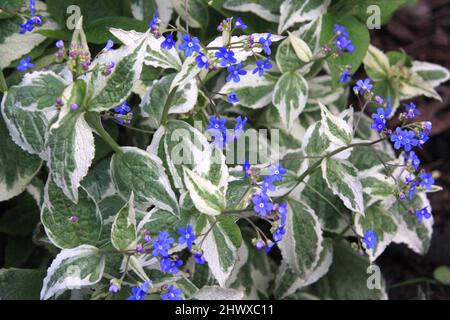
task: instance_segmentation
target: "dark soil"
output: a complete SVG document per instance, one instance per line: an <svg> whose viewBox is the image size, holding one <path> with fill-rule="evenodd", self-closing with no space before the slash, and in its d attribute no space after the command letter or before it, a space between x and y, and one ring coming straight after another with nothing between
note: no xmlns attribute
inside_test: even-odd
<svg viewBox="0 0 450 320"><path fill-rule="evenodd" d="M425 98L414 99L422 114L418 120L430 120L433 124L433 130L431 138L419 153L427 171L432 171L439 174L437 184L443 187L443 191L437 193L429 194L435 219L434 232L430 250L427 255L421 256L414 253L405 246L401 245L391 245L379 259L379 263L387 281L388 287L410 280L417 279L418 283L398 286L388 290L391 299L415 299L419 298L436 299L450 299L450 287L431 283L421 278L433 279L433 270L440 265L450 266L450 126L450 80L436 89L442 96L442 102ZM373 30L371 35L373 44L384 51L402 49L415 60L421 60L440 64L450 69L450 0L419 0L417 5L403 8L396 13L388 24L383 26L381 30Z"/></svg>

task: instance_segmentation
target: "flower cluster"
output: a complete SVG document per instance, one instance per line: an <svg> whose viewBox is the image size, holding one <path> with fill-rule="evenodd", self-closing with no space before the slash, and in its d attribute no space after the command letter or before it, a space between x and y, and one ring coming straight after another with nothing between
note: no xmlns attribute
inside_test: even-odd
<svg viewBox="0 0 450 320"><path fill-rule="evenodd" d="M24 72L28 69L32 69L34 66L35 65L30 62L30 57L28 56L23 59L20 60L18 66L15 68L18 70Z"/></svg>
<svg viewBox="0 0 450 320"><path fill-rule="evenodd" d="M42 24L42 19L40 16L36 16L35 13L35 0L29 0L29 5L28 5L30 16L24 23L19 24L20 28L20 34L25 34L27 31L30 32L36 27L34 26L41 26Z"/></svg>
<svg viewBox="0 0 450 320"><path fill-rule="evenodd" d="M225 148L226 144L230 142L234 139L238 139L244 130L244 127L247 121L246 117L242 119L241 115L237 117L235 126L233 130L228 130L226 126L225 127L226 122L226 118L218 118L215 116L210 116L210 123L207 127L207 132L211 133L211 134L214 139L212 143L214 145L221 149Z"/></svg>
<svg viewBox="0 0 450 320"><path fill-rule="evenodd" d="M335 43L337 48L340 52L344 52L346 51L351 53L354 52L355 48L350 38L348 33L345 29L345 27L341 25L335 24L334 27L335 39L336 37Z"/></svg>
<svg viewBox="0 0 450 320"><path fill-rule="evenodd" d="M267 193L270 191L275 191L276 189L275 182L282 182L283 176L287 171L279 164L277 165L272 165L269 169L269 174L264 176L260 186L259 184L260 190L252 195L253 209L255 213L271 222L272 226L272 240L268 239L264 234L258 231L259 235L258 239L254 239L255 247L260 250L264 248L266 252L269 252L276 243L282 240L285 233L286 232L285 227L288 211L286 202L274 203L272 201ZM258 185L257 181L257 177L260 173L259 171L253 169L248 161L245 161L242 168L244 172L244 177L252 179L252 183Z"/></svg>
<svg viewBox="0 0 450 320"><path fill-rule="evenodd" d="M132 114L131 109L127 104L125 100L122 104L114 108L114 110L116 113L114 116L117 121L118 124L124 124L124 123L128 124L130 123L132 118L133 118L133 112Z"/></svg>

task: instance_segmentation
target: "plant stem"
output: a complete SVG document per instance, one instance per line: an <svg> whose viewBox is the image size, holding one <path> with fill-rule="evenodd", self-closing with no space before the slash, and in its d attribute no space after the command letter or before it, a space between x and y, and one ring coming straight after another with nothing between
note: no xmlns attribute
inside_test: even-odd
<svg viewBox="0 0 450 320"><path fill-rule="evenodd" d="M3 71L0 71L0 90L1 92L5 92L9 89L8 88L5 77L4 76Z"/></svg>
<svg viewBox="0 0 450 320"><path fill-rule="evenodd" d="M399 287L415 284L417 284L423 282L435 284L438 282L432 279L424 278L412 278L414 279L409 279L399 283L394 284L388 287L388 289L393 289Z"/></svg>
<svg viewBox="0 0 450 320"><path fill-rule="evenodd" d="M117 153L122 154L123 150L102 126L100 115L96 113L92 112L88 112L87 114L86 112L85 118L88 123L109 146Z"/></svg>

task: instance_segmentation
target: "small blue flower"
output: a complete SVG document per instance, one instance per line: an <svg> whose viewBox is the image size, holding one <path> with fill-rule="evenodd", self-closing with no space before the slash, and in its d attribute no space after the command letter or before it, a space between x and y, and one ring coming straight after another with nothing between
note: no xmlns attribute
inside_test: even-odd
<svg viewBox="0 0 450 320"><path fill-rule="evenodd" d="M425 188L428 190L432 190L432 187L436 179L432 178L432 173L421 172L419 176L420 180L421 178L420 185L420 186Z"/></svg>
<svg viewBox="0 0 450 320"><path fill-rule="evenodd" d="M269 33L266 38L262 37L260 37L259 42L263 47L264 51L267 55L269 55L271 54L271 50L270 47L272 43L270 39L271 35L271 33Z"/></svg>
<svg viewBox="0 0 450 320"><path fill-rule="evenodd" d="M263 240L258 240L257 242L256 240L255 247L259 250L260 250L264 248L265 244Z"/></svg>
<svg viewBox="0 0 450 320"><path fill-rule="evenodd" d="M182 42L178 47L179 49L184 51L186 57L190 57L194 52L199 52L200 50L199 42L200 42L198 38L196 37L191 38L188 34L184 34L182 37Z"/></svg>
<svg viewBox="0 0 450 320"><path fill-rule="evenodd" d="M338 36L335 43L336 43L337 48L341 51L346 51L351 53L354 52L354 46L351 40L346 37L347 36L341 35L339 36Z"/></svg>
<svg viewBox="0 0 450 320"><path fill-rule="evenodd" d="M362 95L366 92L369 92L373 87L372 83L371 85L371 79L369 78L364 79L366 80L358 80L353 88L355 94L359 94Z"/></svg>
<svg viewBox="0 0 450 320"><path fill-rule="evenodd" d="M411 161L411 164L413 168L417 171L421 162L420 158L417 155L414 151L410 151L410 153L406 155L406 159Z"/></svg>
<svg viewBox="0 0 450 320"><path fill-rule="evenodd" d="M126 101L124 101L121 105L114 108L114 110L116 113L123 114L123 115L126 114L131 111L131 109L126 103Z"/></svg>
<svg viewBox="0 0 450 320"><path fill-rule="evenodd" d="M264 61L260 60L259 59L256 63L257 67L253 70L252 74L258 73L258 74L261 78L264 74L264 69L268 70L272 68L272 64L270 62L270 58L266 58Z"/></svg>
<svg viewBox="0 0 450 320"><path fill-rule="evenodd" d="M224 149L226 145L227 141L227 137L226 133L219 130L214 129L210 129L209 132L211 132L212 137L213 139L212 144L220 149Z"/></svg>
<svg viewBox="0 0 450 320"><path fill-rule="evenodd" d="M126 299L129 300L144 300L144 298L148 291L151 285L151 281L147 281L143 283L142 283L140 287L135 287L131 289L132 291L132 295Z"/></svg>
<svg viewBox="0 0 450 320"><path fill-rule="evenodd" d="M419 142L418 141L415 137L415 133L413 131L409 130L403 130L399 127L397 127L396 130L395 134L393 134L390 138L391 141L394 142L394 147L397 151L398 150L403 147L405 151L409 152L413 146L417 146Z"/></svg>
<svg viewBox="0 0 450 320"><path fill-rule="evenodd" d="M283 236L286 232L284 225L280 225L282 226L277 227L274 233L273 234L273 240L276 242L278 242L282 240L283 238Z"/></svg>
<svg viewBox="0 0 450 320"><path fill-rule="evenodd" d="M265 251L266 253L270 252L271 248L276 244L273 242L269 242L266 247Z"/></svg>
<svg viewBox="0 0 450 320"><path fill-rule="evenodd" d="M392 109L388 107L386 110L383 108L379 108L377 109L377 113L372 114L372 118L375 120L377 120L386 121L390 114L391 114L392 110Z"/></svg>
<svg viewBox="0 0 450 320"><path fill-rule="evenodd" d="M345 27L343 25L335 24L334 27L333 31L335 34L342 35L346 37L350 37L349 36L348 32L346 32Z"/></svg>
<svg viewBox="0 0 450 320"><path fill-rule="evenodd" d="M195 60L196 60L197 64L197 65L200 69L203 68L208 69L209 67L209 63L208 59L206 55L202 53L199 53Z"/></svg>
<svg viewBox="0 0 450 320"><path fill-rule="evenodd" d="M262 187L265 194L266 193L269 191L275 191L276 189L275 185L273 184L275 179L274 176L265 176L262 183Z"/></svg>
<svg viewBox="0 0 450 320"><path fill-rule="evenodd" d="M164 294L161 296L162 300L183 300L182 296L181 296L183 292L182 291L181 289L177 288L172 285L170 285L166 294Z"/></svg>
<svg viewBox="0 0 450 320"><path fill-rule="evenodd" d="M242 64L240 63L234 66L230 66L226 69L229 73L229 74L226 79L227 83L228 82L232 80L237 83L240 81L240 75L246 75L248 71L242 70Z"/></svg>
<svg viewBox="0 0 450 320"><path fill-rule="evenodd" d="M384 130L386 127L386 121L381 120L377 119L379 120L375 120L371 125L371 128L380 132Z"/></svg>
<svg viewBox="0 0 450 320"><path fill-rule="evenodd" d="M35 66L30 62L30 56L25 57L27 58L22 59L19 61L19 65L15 68L18 70L24 72L28 69L31 69Z"/></svg>
<svg viewBox="0 0 450 320"><path fill-rule="evenodd" d="M179 272L179 266L180 268L183 264L183 261L179 259L176 256L173 260L169 257L163 257L160 262L161 270L165 273L171 273L175 275L176 274Z"/></svg>
<svg viewBox="0 0 450 320"><path fill-rule="evenodd" d="M226 121L226 118L218 118L215 116L210 116L209 121L210 119L210 124L208 125L207 130L218 130L224 133L225 133L227 129L225 125Z"/></svg>
<svg viewBox="0 0 450 320"><path fill-rule="evenodd" d="M376 247L378 239L376 234L373 229L369 229L369 230L365 232L363 237L363 241L367 249L373 249Z"/></svg>
<svg viewBox="0 0 450 320"><path fill-rule="evenodd" d="M422 222L423 219L427 219L431 218L432 215L431 214L426 207L423 208L416 211L416 216L418 220L419 223Z"/></svg>
<svg viewBox="0 0 450 320"><path fill-rule="evenodd" d="M414 119L416 116L421 114L419 110L417 109L416 105L412 102L408 103L410 104L403 104L406 110L408 118L410 119Z"/></svg>
<svg viewBox="0 0 450 320"><path fill-rule="evenodd" d="M192 225L188 225L185 229L183 228L179 228L179 230L178 230L181 236L180 236L178 241L180 245L186 243L187 248L192 249L192 245L196 238L195 234L194 234Z"/></svg>
<svg viewBox="0 0 450 320"><path fill-rule="evenodd" d="M345 83L349 82L352 76L352 74L348 72L349 71L345 69L345 71L344 69L340 75L340 77L339 82L341 83Z"/></svg>
<svg viewBox="0 0 450 320"><path fill-rule="evenodd" d="M64 44L63 40L58 40L55 45L58 49L60 49L64 48Z"/></svg>
<svg viewBox="0 0 450 320"><path fill-rule="evenodd" d="M239 98L237 96L235 92L230 92L228 96L228 99L229 103L234 104L238 103L239 102Z"/></svg>
<svg viewBox="0 0 450 320"><path fill-rule="evenodd" d="M287 202L283 201L277 205L277 211L281 218L281 223L284 225L286 223L288 211L287 206Z"/></svg>
<svg viewBox="0 0 450 320"><path fill-rule="evenodd" d="M252 196L252 200L254 205L253 209L254 211L262 216L266 216L273 208L273 203L271 203L269 197L263 193L257 193Z"/></svg>
<svg viewBox="0 0 450 320"><path fill-rule="evenodd" d="M412 182L409 188L408 195L409 200L412 201L416 192L417 182Z"/></svg>
<svg viewBox="0 0 450 320"><path fill-rule="evenodd" d="M106 44L104 50L107 51L111 50L113 48L114 44L114 42L110 39L109 39Z"/></svg>
<svg viewBox="0 0 450 320"><path fill-rule="evenodd" d="M247 25L245 25L241 18L238 17L235 22L235 27L239 29L247 29Z"/></svg>
<svg viewBox="0 0 450 320"><path fill-rule="evenodd" d="M286 171L282 166L280 163L277 167L277 165L273 165L269 170L272 176L274 176L275 179L281 182L282 182L283 176L286 172Z"/></svg>
<svg viewBox="0 0 450 320"><path fill-rule="evenodd" d="M161 255L162 257L166 257L169 256L169 252L167 251L172 247L170 246L174 243L174 239L170 237L167 231L160 231L159 234L158 238L153 240L152 243L153 249L152 255L155 257Z"/></svg>
<svg viewBox="0 0 450 320"><path fill-rule="evenodd" d="M173 48L175 44L172 34L168 34L165 36L165 40L161 43L161 48L169 50Z"/></svg>
<svg viewBox="0 0 450 320"><path fill-rule="evenodd" d="M251 166L251 164L246 160L245 159L243 166L242 165L242 169L244 172L244 178L246 178L252 175Z"/></svg>
<svg viewBox="0 0 450 320"><path fill-rule="evenodd" d="M426 121L422 123L423 130L427 133L430 133L432 130L432 123L430 121Z"/></svg>
<svg viewBox="0 0 450 320"><path fill-rule="evenodd" d="M111 293L116 293L120 291L120 287L117 282L112 280L110 283L110 286L108 290Z"/></svg>
<svg viewBox="0 0 450 320"><path fill-rule="evenodd" d="M215 55L219 60L220 65L223 67L227 66L229 64L233 64L237 62L236 58L234 57L235 53L231 50L226 49L228 48L222 47L215 53Z"/></svg>
<svg viewBox="0 0 450 320"><path fill-rule="evenodd" d="M244 127L247 121L247 117L246 116L243 120L241 116L238 116L236 119L237 122L234 129L234 135L236 139L239 139L240 135L244 132Z"/></svg>
<svg viewBox="0 0 450 320"><path fill-rule="evenodd" d="M206 261L202 252L198 252L194 254L194 260L197 264L202 265L203 265L207 262Z"/></svg>
<svg viewBox="0 0 450 320"><path fill-rule="evenodd" d="M156 29L159 22L159 17L158 10L155 10L155 11L154 15L152 19L149 23L149 26L151 30L155 30Z"/></svg>
<svg viewBox="0 0 450 320"><path fill-rule="evenodd" d="M425 130L420 132L419 131L418 138L420 147L421 146L423 146L423 144L429 140L429 137Z"/></svg>

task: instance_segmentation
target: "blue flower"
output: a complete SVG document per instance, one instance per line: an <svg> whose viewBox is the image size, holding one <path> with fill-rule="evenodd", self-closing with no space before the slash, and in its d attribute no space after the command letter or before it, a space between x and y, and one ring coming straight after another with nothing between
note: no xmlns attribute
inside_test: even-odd
<svg viewBox="0 0 450 320"><path fill-rule="evenodd" d="M256 240L255 247L259 250L260 250L264 248L265 244L263 240L258 240L257 242Z"/></svg>
<svg viewBox="0 0 450 320"><path fill-rule="evenodd" d="M386 121L380 120L376 120L371 124L371 128L380 132L384 130L386 127Z"/></svg>
<svg viewBox="0 0 450 320"><path fill-rule="evenodd" d="M120 287L118 283L116 282L117 280L115 279L113 280L111 280L109 289L107 290L111 293L116 293L120 291Z"/></svg>
<svg viewBox="0 0 450 320"><path fill-rule="evenodd" d="M176 257L173 259L172 259L168 257L163 257L160 262L161 269L164 273L168 273L177 274L179 270L178 268L182 266L184 262Z"/></svg>
<svg viewBox="0 0 450 320"><path fill-rule="evenodd" d="M30 62L30 56L25 57L27 58L22 59L19 61L19 65L15 68L18 70L24 72L28 69L31 69L35 66Z"/></svg>
<svg viewBox="0 0 450 320"><path fill-rule="evenodd" d="M426 188L427 190L431 190L433 185L435 181L433 177L432 179L432 173L421 172L419 176L421 180L420 182L420 186Z"/></svg>
<svg viewBox="0 0 450 320"><path fill-rule="evenodd" d="M228 82L232 80L237 83L240 81L240 75L246 75L248 71L242 70L242 64L240 63L234 66L230 66L226 69L229 73L229 74L226 79L227 83Z"/></svg>
<svg viewBox="0 0 450 320"><path fill-rule="evenodd" d="M424 143L429 140L429 137L425 130L420 132L419 131L418 138L420 147L421 145L422 147Z"/></svg>
<svg viewBox="0 0 450 320"><path fill-rule="evenodd" d="M399 127L397 127L396 130L395 134L393 134L390 138L391 141L394 142L394 147L397 151L398 150L403 147L405 151L409 152L413 146L417 146L419 142L416 138L415 140L415 135L414 131L408 130L403 130Z"/></svg>
<svg viewBox="0 0 450 320"><path fill-rule="evenodd" d="M375 120L377 120L386 121L386 120L389 116L391 114L392 110L389 106L386 110L383 108L379 108L377 109L377 113L372 114L372 118Z"/></svg>
<svg viewBox="0 0 450 320"><path fill-rule="evenodd" d="M228 99L229 103L234 104L239 102L239 98L237 96L235 92L230 92L228 96Z"/></svg>
<svg viewBox="0 0 450 320"><path fill-rule="evenodd" d="M239 29L246 29L247 27L247 25L245 25L241 18L238 17L235 22L235 27Z"/></svg>
<svg viewBox="0 0 450 320"><path fill-rule="evenodd" d="M371 79L369 78L364 79L366 80L358 80L356 84L353 88L355 94L359 94L363 95L365 92L369 92L372 89L373 85L371 85Z"/></svg>
<svg viewBox="0 0 450 320"><path fill-rule="evenodd" d="M126 114L131 111L131 109L126 103L126 101L124 101L121 105L114 108L114 110L116 113L123 114L123 115Z"/></svg>
<svg viewBox="0 0 450 320"><path fill-rule="evenodd" d="M64 44L63 40L58 40L55 45L58 49L60 49L64 48Z"/></svg>
<svg viewBox="0 0 450 320"><path fill-rule="evenodd" d="M273 183L275 179L274 176L265 176L262 183L262 187L265 194L266 193L269 191L275 191L276 189L275 185Z"/></svg>
<svg viewBox="0 0 450 320"><path fill-rule="evenodd" d="M165 294L164 294L161 296L162 300L183 300L183 298L181 296L182 292L183 293L181 289L177 288L172 285L171 284L168 288L168 292Z"/></svg>
<svg viewBox="0 0 450 320"><path fill-rule="evenodd" d="M334 27L333 31L335 34L342 35L346 37L350 37L349 36L348 32L346 32L345 27L343 25L335 24Z"/></svg>
<svg viewBox="0 0 450 320"><path fill-rule="evenodd" d="M211 132L211 134L213 138L212 144L220 149L226 148L225 147L227 142L227 138L226 133L219 130L214 129L210 129L209 132Z"/></svg>
<svg viewBox="0 0 450 320"><path fill-rule="evenodd" d="M258 74L261 78L264 74L264 69L268 70L272 68L272 64L268 61L270 61L270 58L266 58L264 61L260 60L259 59L256 63L257 67L253 70L252 74L258 73Z"/></svg>
<svg viewBox="0 0 450 320"><path fill-rule="evenodd" d="M376 246L378 239L376 234L373 229L369 229L369 230L365 232L363 237L363 241L367 249L374 249Z"/></svg>
<svg viewBox="0 0 450 320"><path fill-rule="evenodd" d="M281 223L284 225L286 222L288 211L287 206L287 202L283 201L277 205L277 211L281 218Z"/></svg>
<svg viewBox="0 0 450 320"><path fill-rule="evenodd" d="M426 207L423 208L416 211L416 216L418 220L419 223L422 222L423 219L427 219L431 218L432 215L431 214Z"/></svg>
<svg viewBox="0 0 450 320"><path fill-rule="evenodd" d="M107 51L111 50L113 48L114 44L114 42L110 39L109 38L105 46L104 50Z"/></svg>
<svg viewBox="0 0 450 320"><path fill-rule="evenodd" d="M222 132L226 132L227 129L225 125L226 121L226 118L218 118L215 116L210 116L209 121L210 119L210 124L208 125L207 130L213 129L214 130L218 130Z"/></svg>
<svg viewBox="0 0 450 320"><path fill-rule="evenodd" d="M202 252L198 252L194 254L194 260L197 264L202 265L203 265L207 262L206 261Z"/></svg>
<svg viewBox="0 0 450 320"><path fill-rule="evenodd" d="M149 26L151 30L155 30L157 27L159 21L159 17L158 10L155 10L155 11L154 15L152 19L149 23Z"/></svg>
<svg viewBox="0 0 450 320"><path fill-rule="evenodd" d="M271 248L276 244L273 242L269 242L266 247L265 251L266 253L270 252Z"/></svg>
<svg viewBox="0 0 450 320"><path fill-rule="evenodd" d="M181 236L180 236L178 240L179 244L182 244L186 243L187 248L192 249L192 245L196 238L195 234L194 234L192 225L188 225L185 229L183 228L179 228L179 230L178 230Z"/></svg>
<svg viewBox="0 0 450 320"><path fill-rule="evenodd" d="M278 242L282 240L283 238L283 236L286 232L285 228L284 230L284 225L280 225L282 226L277 227L274 233L273 234L273 238L275 242Z"/></svg>
<svg viewBox="0 0 450 320"><path fill-rule="evenodd" d="M336 43L337 48L341 51L347 51L351 53L354 52L354 46L351 40L346 37L347 36L341 35L339 36L338 36L335 43Z"/></svg>
<svg viewBox="0 0 450 320"><path fill-rule="evenodd" d="M199 53L195 60L196 60L197 64L200 69L203 68L208 69L209 67L209 63L208 59L205 54L201 53Z"/></svg>
<svg viewBox="0 0 450 320"><path fill-rule="evenodd" d="M223 67L227 66L229 64L233 64L237 62L236 58L234 57L235 53L231 50L226 49L228 48L222 47L215 53L215 55L219 60L220 65Z"/></svg>
<svg viewBox="0 0 450 320"><path fill-rule="evenodd" d="M340 73L340 77L339 82L341 83L345 83L349 82L352 76L352 74L347 71L349 70L343 70L341 74Z"/></svg>
<svg viewBox="0 0 450 320"><path fill-rule="evenodd" d="M254 205L253 209L257 214L258 212L261 216L265 216L272 210L273 206L268 196L262 193L257 193L259 194L255 194L252 196L252 200Z"/></svg>
<svg viewBox="0 0 450 320"><path fill-rule="evenodd" d="M427 133L430 133L432 130L432 123L430 121L426 121L422 123L423 130Z"/></svg>
<svg viewBox="0 0 450 320"><path fill-rule="evenodd" d="M151 281L144 281L146 282L142 283L140 287L135 287L131 289L132 291L132 295L126 299L129 300L144 300L144 298L148 291L151 285Z"/></svg>
<svg viewBox="0 0 450 320"><path fill-rule="evenodd" d="M174 47L175 43L173 39L173 35L172 34L168 34L165 36L165 40L161 43L161 48L169 50L173 48L171 47Z"/></svg>
<svg viewBox="0 0 450 320"><path fill-rule="evenodd" d="M179 49L184 51L186 56L186 57L190 57L194 52L198 52L200 51L199 40L197 37L193 37L192 40L189 34L184 34L182 37L182 42L178 47Z"/></svg>
<svg viewBox="0 0 450 320"><path fill-rule="evenodd" d="M272 176L274 176L275 179L281 182L282 182L283 176L286 172L286 171L282 166L280 163L277 167L277 165L274 165L269 169Z"/></svg>
<svg viewBox="0 0 450 320"><path fill-rule="evenodd" d="M159 234L158 238L153 240L152 243L153 249L154 249L152 253L154 257L161 255L162 257L166 257L169 256L169 252L167 251L172 247L170 246L174 243L174 239L170 237L167 231L160 231Z"/></svg>
<svg viewBox="0 0 450 320"><path fill-rule="evenodd" d="M260 37L259 42L263 47L264 51L267 55L269 55L271 54L271 50L270 47L272 43L270 39L271 35L271 33L269 33L266 38L262 37Z"/></svg>
<svg viewBox="0 0 450 320"><path fill-rule="evenodd" d="M410 151L410 152L407 156L406 154L406 159L411 161L411 164L413 168L417 171L421 162L420 158L417 155L414 151Z"/></svg>
<svg viewBox="0 0 450 320"><path fill-rule="evenodd" d="M412 182L409 188L408 195L409 200L412 201L414 196L416 192L417 182Z"/></svg>
<svg viewBox="0 0 450 320"><path fill-rule="evenodd" d="M244 178L246 178L252 175L251 166L251 164L246 160L245 159L243 166L242 165L242 169L244 172Z"/></svg>
<svg viewBox="0 0 450 320"><path fill-rule="evenodd" d="M234 135L237 140L240 136L243 131L244 133L244 127L247 121L247 117L246 116L243 120L241 116L238 116L236 119L237 122L234 129Z"/></svg>
<svg viewBox="0 0 450 320"><path fill-rule="evenodd" d="M403 104L406 110L408 118L410 119L414 119L416 116L421 114L419 110L418 111L416 105L412 102L408 103L410 104Z"/></svg>
<svg viewBox="0 0 450 320"><path fill-rule="evenodd" d="M29 7L30 15L33 16L34 16L35 12L35 0L29 0Z"/></svg>

